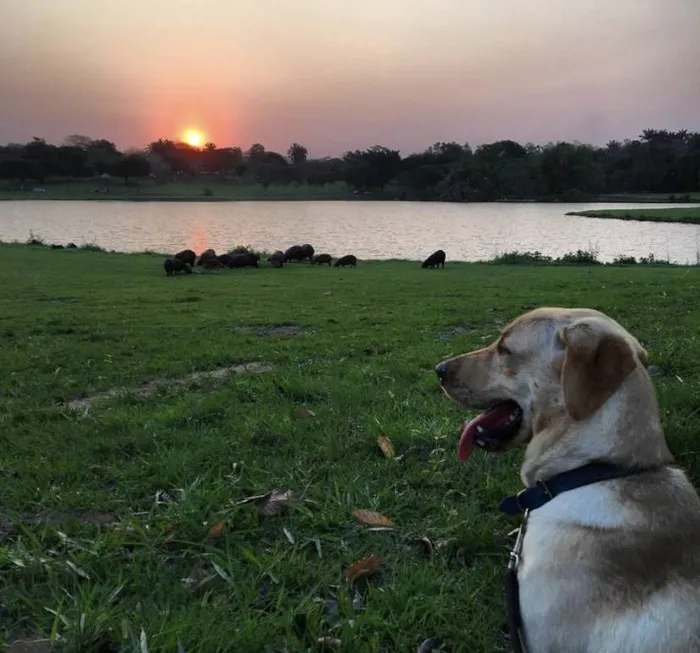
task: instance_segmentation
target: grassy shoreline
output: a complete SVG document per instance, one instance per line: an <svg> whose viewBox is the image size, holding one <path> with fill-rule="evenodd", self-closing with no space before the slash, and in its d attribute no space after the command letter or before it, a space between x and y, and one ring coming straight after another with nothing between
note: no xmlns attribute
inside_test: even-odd
<svg viewBox="0 0 700 653"><path fill-rule="evenodd" d="M557 257L546 255L539 251L514 250L501 252L492 258L485 260L449 260L446 265L496 265L519 266L619 266L642 265L649 266L694 267L700 266L700 258L694 263L678 263L665 259L656 258L653 253L639 258L627 255L618 255L611 261L601 261L595 249L574 250ZM0 241L0 247L27 247L55 251L78 252L83 251L122 256L146 256L163 258L173 256L173 252L163 252L152 250L129 252L110 250L93 243L85 243L78 245L71 243L68 247L62 244L54 244L46 242L41 235L31 232L27 241ZM273 251L255 250L243 245L233 245L216 252L220 254L227 253L233 254L247 252L256 252L260 257L260 265L265 267L267 259ZM423 259L386 258L388 259L367 259L364 263L400 263L421 264ZM194 272L199 273L200 269L195 267Z"/></svg>
<svg viewBox="0 0 700 653"><path fill-rule="evenodd" d="M177 651L178 641L186 652L316 650L324 637L340 640L340 652L369 653L416 650L423 640L436 636L455 653L506 650L500 630L505 619L501 580L514 521L496 510L499 499L521 488L517 473L521 451L494 458L478 451L465 466L458 462L455 448L464 413L439 393L433 370L436 361L489 343L502 325L527 309L542 305L589 306L609 313L642 340L660 373L654 377L670 449L696 482L700 481L697 447L700 358L698 293L700 268L675 266L519 266L456 262L441 270L422 270L417 262L361 261L355 270L304 265L227 271L166 278L159 256L0 245L5 277L0 287L0 401L2 429L0 548L0 648L17 638L61 637L63 651L138 650L144 640L150 653ZM293 490L300 500L270 516L246 498L273 490ZM382 557L381 572L366 584L347 585L347 567L368 554ZM394 530L373 532L356 523L354 509L378 510L393 520ZM66 403L117 389L131 389L70 410ZM376 444L378 435L389 436L399 460L382 456ZM255 363L261 367L223 375L221 369ZM432 553L415 539L425 537L432 543Z"/></svg>
<svg viewBox="0 0 700 653"><path fill-rule="evenodd" d="M176 182L141 181L133 184L125 184L118 180L113 179L106 182L104 188L108 188L110 192L97 192L101 184L95 181L37 184L44 192L35 192L30 188L23 190L0 188L0 201L35 200L95 201L164 202L221 202L244 201L368 201L393 201L405 198L409 201L441 201L437 200L420 200L399 186L391 185L383 190L364 193L355 193L341 181L323 186L270 185L266 190L260 184L244 184L237 182L216 180ZM651 194L607 195L585 199L585 203L660 203L677 202L681 204L689 202L700 202L700 193L680 195ZM493 202L557 203L562 200L552 199L499 200Z"/></svg>
<svg viewBox="0 0 700 653"><path fill-rule="evenodd" d="M682 223L691 224L700 224L700 206L696 207L684 207L645 209L617 209L591 210L567 212L565 215L595 218L641 221L664 222Z"/></svg>
<svg viewBox="0 0 700 653"><path fill-rule="evenodd" d="M272 185L265 189L259 184L241 184L233 182L210 181L174 182L159 183L152 181L147 181L129 185L111 179L105 186L109 192L97 192L101 185L95 182L77 182L66 184L51 183L39 186L45 190L42 192L11 190L0 191L0 201L25 200L112 201L146 202L150 201L167 202L205 202L299 200L336 200L365 199L366 196L355 195L342 183L329 184L323 187L313 186ZM384 197L383 193L376 193L380 197Z"/></svg>

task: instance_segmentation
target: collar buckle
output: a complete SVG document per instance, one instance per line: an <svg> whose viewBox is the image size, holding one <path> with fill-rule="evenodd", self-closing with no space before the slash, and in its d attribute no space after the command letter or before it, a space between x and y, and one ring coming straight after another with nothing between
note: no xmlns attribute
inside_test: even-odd
<svg viewBox="0 0 700 653"><path fill-rule="evenodd" d="M526 507L522 505L520 500L521 496L525 494L528 490L528 488L524 488L515 495L515 499L518 509L521 513L525 513L528 509Z"/></svg>
<svg viewBox="0 0 700 653"><path fill-rule="evenodd" d="M535 486L541 488L546 497L550 500L554 498L554 494L544 480L538 480Z"/></svg>

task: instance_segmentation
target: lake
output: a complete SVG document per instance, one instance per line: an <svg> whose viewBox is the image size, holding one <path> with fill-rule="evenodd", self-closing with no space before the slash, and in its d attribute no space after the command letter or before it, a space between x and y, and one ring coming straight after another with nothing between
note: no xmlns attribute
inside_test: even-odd
<svg viewBox="0 0 700 653"><path fill-rule="evenodd" d="M0 241L25 241L31 233L49 243L93 243L108 249L127 252L150 250L173 253L187 247L199 252L211 246L220 253L240 244L266 250L285 249L293 244L311 243L318 251L340 256L350 252L362 259L404 258L421 260L440 247L446 251L448 260L483 260L508 250L536 250L555 257L578 249L596 249L601 260L608 261L619 255L646 256L650 254L679 263L695 263L700 253L700 225L675 224L584 218L564 215L569 211L612 208L650 208L649 204L481 203L390 202L354 201L150 202L25 200L0 202ZM661 208L674 204L653 204Z"/></svg>

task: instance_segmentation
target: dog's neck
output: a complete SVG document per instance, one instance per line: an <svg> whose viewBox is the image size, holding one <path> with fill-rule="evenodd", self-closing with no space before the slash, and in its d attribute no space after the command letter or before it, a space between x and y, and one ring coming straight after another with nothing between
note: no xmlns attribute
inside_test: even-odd
<svg viewBox="0 0 700 653"><path fill-rule="evenodd" d="M627 378L618 391L595 413L583 421L574 421L566 411L564 405L535 410L533 421L533 437L527 447L520 477L527 488L539 480L543 480L594 461L612 462L627 467L652 467L673 463L673 458L666 444L661 425L656 398L648 375L635 372Z"/></svg>

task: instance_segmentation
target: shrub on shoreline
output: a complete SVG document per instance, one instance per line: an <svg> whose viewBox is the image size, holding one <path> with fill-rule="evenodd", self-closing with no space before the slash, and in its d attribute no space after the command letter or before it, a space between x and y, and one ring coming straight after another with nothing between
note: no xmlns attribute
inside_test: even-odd
<svg viewBox="0 0 700 653"><path fill-rule="evenodd" d="M645 265L687 267L700 266L700 251L696 257L696 262L686 264L674 263L667 259L657 258L652 252L647 256L638 258L627 255L619 255L609 262L600 261L597 252L592 248L583 250L579 249L574 252L568 252L559 257L555 258L537 251L526 251L515 250L499 253L491 259L482 261L459 261L459 263L480 263L492 265L521 265L564 266L578 265L583 266L599 265L618 266ZM85 243L73 249L85 251L108 253L135 254L144 254L156 256L170 256L166 253L147 250L141 252L116 252L112 250L108 250L94 243ZM34 247L56 248L56 246L46 242L42 236L30 232L29 238L22 243L15 241L8 242L0 240L0 245L17 245L21 244ZM249 246L237 245L226 252L230 254L257 253L263 261L272 253L266 250L257 250ZM389 259L384 262L395 262L399 259ZM417 262L404 259L400 260L407 262Z"/></svg>

